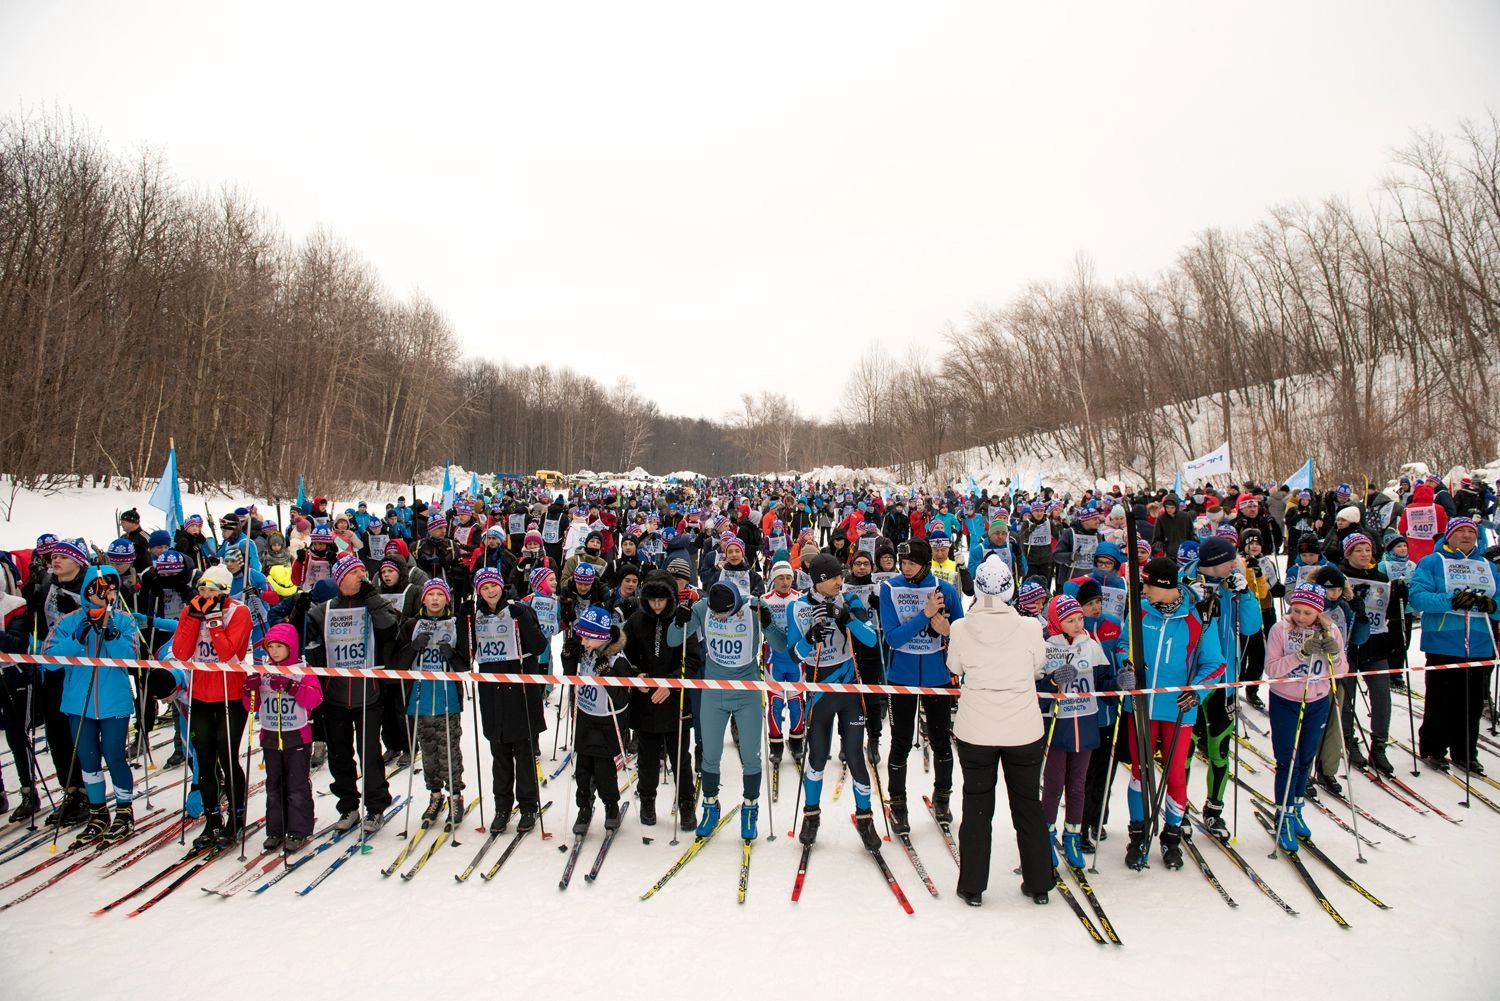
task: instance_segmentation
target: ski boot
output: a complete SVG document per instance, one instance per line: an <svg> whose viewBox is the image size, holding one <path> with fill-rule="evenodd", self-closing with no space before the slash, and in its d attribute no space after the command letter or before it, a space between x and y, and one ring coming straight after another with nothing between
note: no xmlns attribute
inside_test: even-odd
<svg viewBox="0 0 1500 1001"><path fill-rule="evenodd" d="M511 810L497 803L488 829L490 834L502 834L508 829Z"/></svg>
<svg viewBox="0 0 1500 1001"><path fill-rule="evenodd" d="M1165 867L1169 870L1180 870L1184 865L1183 853L1181 845L1182 833L1181 827L1177 825L1165 824L1162 829L1160 837L1162 857Z"/></svg>
<svg viewBox="0 0 1500 1001"><path fill-rule="evenodd" d="M449 812L447 824L450 829L457 830L461 828L465 813L465 806L462 794L456 793L449 799Z"/></svg>
<svg viewBox="0 0 1500 1001"><path fill-rule="evenodd" d="M1311 837L1312 832L1305 822L1302 813L1304 802L1301 798L1294 800L1289 811L1293 831L1298 839Z"/></svg>
<svg viewBox="0 0 1500 1001"><path fill-rule="evenodd" d="M708 797L704 799L702 819L696 828L696 836L705 838L711 835L719 822L721 811L717 797Z"/></svg>
<svg viewBox="0 0 1500 1001"><path fill-rule="evenodd" d="M639 801L640 823L644 826L654 826L657 822L656 804L654 799L643 799Z"/></svg>
<svg viewBox="0 0 1500 1001"><path fill-rule="evenodd" d="M72 789L64 799L60 821L63 826L69 827L89 821L92 812L86 795L82 789Z"/></svg>
<svg viewBox="0 0 1500 1001"><path fill-rule="evenodd" d="M747 800L742 804L741 813L741 839L748 841L754 841L758 836L758 803L753 800Z"/></svg>
<svg viewBox="0 0 1500 1001"><path fill-rule="evenodd" d="M1277 846L1282 851L1289 854L1294 854L1298 852L1300 846L1290 811L1289 809L1285 814L1278 811L1276 827Z"/></svg>
<svg viewBox="0 0 1500 1001"><path fill-rule="evenodd" d="M1360 747L1357 741L1350 740L1347 745L1347 753L1350 766L1357 769L1363 769L1368 767L1369 762Z"/></svg>
<svg viewBox="0 0 1500 1001"><path fill-rule="evenodd" d="M892 830L896 833L901 834L909 833L910 827L907 804L904 797L892 797L888 802Z"/></svg>
<svg viewBox="0 0 1500 1001"><path fill-rule="evenodd" d="M89 807L86 826L73 843L73 847L90 845L100 841L105 837L110 823L110 817L108 807L103 804Z"/></svg>
<svg viewBox="0 0 1500 1001"><path fill-rule="evenodd" d="M1057 850L1057 843L1054 825L1048 825L1047 832L1047 840L1051 861L1051 865L1053 869L1057 869L1059 865Z"/></svg>
<svg viewBox="0 0 1500 1001"><path fill-rule="evenodd" d="M1128 841L1124 857L1126 866L1132 870L1139 871L1148 867L1149 861L1146 850L1146 830L1145 823L1131 821L1128 826Z"/></svg>
<svg viewBox="0 0 1500 1001"><path fill-rule="evenodd" d="M1370 765L1378 772L1387 776L1394 776L1395 770L1387 758L1383 742L1374 742L1371 746L1369 757Z"/></svg>
<svg viewBox="0 0 1500 1001"><path fill-rule="evenodd" d="M327 757L327 744L323 741L313 741L310 756L309 766L310 770L315 770L321 767L326 763Z"/></svg>
<svg viewBox="0 0 1500 1001"><path fill-rule="evenodd" d="M867 755L869 760L872 765L878 765L881 760L879 744L881 734L877 731L868 733L867 748Z"/></svg>
<svg viewBox="0 0 1500 1001"><path fill-rule="evenodd" d="M285 838L282 843L281 848L285 855L291 855L297 853L309 842L310 838L296 835L290 835Z"/></svg>
<svg viewBox="0 0 1500 1001"><path fill-rule="evenodd" d="M982 906L982 893L959 890L957 893L958 897L967 905L976 908Z"/></svg>
<svg viewBox="0 0 1500 1001"><path fill-rule="evenodd" d="M192 845L193 849L199 851L205 850L216 845L222 825L221 818L217 812L207 812L204 819L205 823L203 831L193 840Z"/></svg>
<svg viewBox="0 0 1500 1001"><path fill-rule="evenodd" d="M1264 702L1257 689L1251 689L1246 696L1248 703L1256 709L1264 712L1267 709Z"/></svg>
<svg viewBox="0 0 1500 1001"><path fill-rule="evenodd" d="M40 804L36 790L32 786L22 789L20 800L16 808L9 816L9 822L14 823L29 820L40 810Z"/></svg>
<svg viewBox="0 0 1500 1001"><path fill-rule="evenodd" d="M1067 824L1063 838L1064 854L1068 866L1075 869L1082 869L1086 867L1082 845L1082 836L1079 824Z"/></svg>
<svg viewBox="0 0 1500 1001"><path fill-rule="evenodd" d="M1223 843L1228 844L1231 838L1231 833L1223 818L1223 812L1224 804L1220 801L1210 799L1205 802L1201 815L1202 823L1209 833Z"/></svg>
<svg viewBox="0 0 1500 1001"><path fill-rule="evenodd" d="M163 767L168 770L182 766L185 761L185 756L181 750L174 750L173 752L165 762Z"/></svg>
<svg viewBox="0 0 1500 1001"><path fill-rule="evenodd" d="M361 831L365 836L371 836L379 832L384 825L383 808L368 810L364 818L359 823Z"/></svg>
<svg viewBox="0 0 1500 1001"><path fill-rule="evenodd" d="M591 823L593 814L593 804L589 804L580 806L571 832L576 836L582 836L586 834Z"/></svg>
<svg viewBox="0 0 1500 1001"><path fill-rule="evenodd" d="M335 822L334 827L337 832L347 832L359 825L360 819L357 811L349 811L341 814Z"/></svg>
<svg viewBox="0 0 1500 1001"><path fill-rule="evenodd" d="M397 762L397 766L398 770L403 770L412 766L412 754L408 751L403 751L398 755Z"/></svg>
<svg viewBox="0 0 1500 1001"><path fill-rule="evenodd" d="M790 741L790 748L794 762L799 769L804 768L805 756L805 742L803 738L799 737L793 737Z"/></svg>
<svg viewBox="0 0 1500 1001"><path fill-rule="evenodd" d="M934 791L932 799L933 812L936 819L941 823L951 824L953 819L950 803L951 790L938 789Z"/></svg>
<svg viewBox="0 0 1500 1001"><path fill-rule="evenodd" d="M1441 755L1434 755L1422 754L1420 758L1422 762L1435 770L1443 772L1449 771L1449 763L1447 759Z"/></svg>
<svg viewBox="0 0 1500 1001"><path fill-rule="evenodd" d="M386 751L382 758L382 762L385 767L389 767L397 762L400 756L400 752L394 748Z"/></svg>
<svg viewBox="0 0 1500 1001"><path fill-rule="evenodd" d="M820 807L805 807L799 834L799 842L805 846L809 846L815 843L820 822Z"/></svg>
<svg viewBox="0 0 1500 1001"><path fill-rule="evenodd" d="M0 813L4 813L10 809L8 797L6 791L2 788L0 788Z"/></svg>
<svg viewBox="0 0 1500 1001"><path fill-rule="evenodd" d="M285 844L286 840L285 836L272 834L267 836L264 840L262 846L262 850L267 853L279 850Z"/></svg>
<svg viewBox="0 0 1500 1001"><path fill-rule="evenodd" d="M1022 894L1030 899L1035 905L1046 905L1049 901L1049 890L1034 891L1027 888L1023 882L1020 888ZM970 906L977 906L974 903Z"/></svg>
<svg viewBox="0 0 1500 1001"><path fill-rule="evenodd" d="M679 802L679 826L681 831L694 831L697 825L696 816L696 799L688 799Z"/></svg>
<svg viewBox="0 0 1500 1001"><path fill-rule="evenodd" d="M606 831L614 831L619 829L622 820L620 805L618 800L614 802L605 804L605 817L603 825Z"/></svg>
<svg viewBox="0 0 1500 1001"><path fill-rule="evenodd" d="M521 812L517 825L517 830L518 834L529 832L537 825L539 813L535 808L524 808Z"/></svg>
<svg viewBox="0 0 1500 1001"><path fill-rule="evenodd" d="M872 810L866 808L855 813L855 820L856 828L866 850L872 852L877 852L881 845L881 838L875 827Z"/></svg>
<svg viewBox="0 0 1500 1001"><path fill-rule="evenodd" d="M1337 796L1342 796L1343 792L1342 786L1334 775L1319 771L1316 782L1330 792Z"/></svg>
<svg viewBox="0 0 1500 1001"><path fill-rule="evenodd" d="M112 845L120 843L131 836L135 830L133 807L132 803L117 803L114 812L111 823L102 840L105 845Z"/></svg>
<svg viewBox="0 0 1500 1001"><path fill-rule="evenodd" d="M225 821L218 834L217 845L221 847L226 847L238 840L245 826L245 814L243 809L237 809L228 811L225 817Z"/></svg>
<svg viewBox="0 0 1500 1001"><path fill-rule="evenodd" d="M436 791L431 794L429 803L421 815L421 820L428 824L434 823L441 814L445 801L444 795L440 791Z"/></svg>
<svg viewBox="0 0 1500 1001"><path fill-rule="evenodd" d="M780 765L784 752L784 743L782 739L778 738L774 738L769 741L769 749L770 757L773 767Z"/></svg>

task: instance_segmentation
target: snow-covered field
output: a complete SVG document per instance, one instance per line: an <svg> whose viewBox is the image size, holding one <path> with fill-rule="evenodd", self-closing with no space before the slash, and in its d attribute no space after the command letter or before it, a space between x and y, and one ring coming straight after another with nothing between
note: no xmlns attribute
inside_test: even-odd
<svg viewBox="0 0 1500 1001"><path fill-rule="evenodd" d="M1342 931L1321 911L1286 861L1265 858L1269 845L1243 795L1239 804L1239 848L1299 916L1290 918L1254 888L1206 838L1198 839L1207 860L1239 906L1229 909L1195 868L1132 873L1122 866L1125 775L1115 783L1111 837L1103 845L1094 886L1125 946L1094 946L1060 896L1038 908L1017 893L1016 856L1003 805L996 824L993 876L983 909L965 908L953 893L956 871L929 816L913 813L913 840L942 895L930 898L897 844L883 852L916 912L905 916L842 815L854 809L850 787L834 802L832 772L824 793L825 821L800 903L788 900L800 851L790 831L796 773L784 762L779 803L764 802L747 903L735 902L739 849L731 827L652 900L637 900L688 844L671 847L670 793L662 789L660 825L642 829L633 807L596 884L583 880L601 835L599 818L570 890L558 891L572 793L566 772L544 790L551 841L532 835L494 882L452 880L483 839L471 826L409 883L378 874L399 851L399 820L307 898L295 895L336 853L330 851L263 895L219 899L199 890L228 876L236 863L222 859L139 918L89 913L179 856L168 849L108 880L92 865L4 914L0 944L0 994L9 999L109 998L143 993L234 998L388 996L822 997L1029 996L1048 991L1116 998L1179 997L1471 998L1492 996L1500 965L1492 939L1500 817L1483 806L1458 807L1463 791L1441 775L1407 776L1411 757L1391 754L1403 777L1462 823L1418 815L1356 775L1353 788L1359 804L1416 839L1408 844L1364 824L1361 830L1381 842L1357 865L1352 839L1309 808L1318 844L1393 910L1378 911L1311 860L1311 870L1353 928ZM138 505L152 524L143 496L111 491L74 491L47 498L22 498L11 524L0 525L0 547L26 547L40 531L68 528L105 542L112 509ZM472 718L466 713L464 749L469 794L489 783L489 764L473 761ZM43 859L40 848L0 868L0 881ZM1269 770L1248 754L1250 784L1269 792ZM915 751L910 772L914 798L930 783ZM725 753L724 788L738 788L733 745ZM1406 739L1405 699L1398 701L1393 730ZM319 796L318 823L333 820L333 800ZM0 904L35 884L30 879L0 891ZM17 788L8 753L3 759L7 790ZM175 789L156 798L159 806L181 805ZM1202 801L1202 768L1196 768L1191 793ZM541 740L549 772L552 744L550 732ZM314 788L327 791L327 771L319 771ZM1499 774L1500 755L1483 758ZM264 812L258 795L249 814Z"/></svg>

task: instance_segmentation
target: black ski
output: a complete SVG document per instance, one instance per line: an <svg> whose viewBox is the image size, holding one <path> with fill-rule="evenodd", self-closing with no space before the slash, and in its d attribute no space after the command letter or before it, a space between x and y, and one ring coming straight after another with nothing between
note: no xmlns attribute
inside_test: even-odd
<svg viewBox="0 0 1500 1001"><path fill-rule="evenodd" d="M586 882L591 883L596 880L612 844L620 828L616 828L607 831L590 871L585 876ZM620 820L622 825L630 804L629 800L621 803L620 814Z"/></svg>

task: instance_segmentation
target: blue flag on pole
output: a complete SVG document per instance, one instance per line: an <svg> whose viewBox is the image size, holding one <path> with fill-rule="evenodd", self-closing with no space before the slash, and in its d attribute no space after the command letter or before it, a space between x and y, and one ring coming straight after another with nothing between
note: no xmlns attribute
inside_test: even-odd
<svg viewBox="0 0 1500 1001"><path fill-rule="evenodd" d="M456 500L456 496L452 480L451 464L445 465L442 485L441 508L446 511L451 508Z"/></svg>
<svg viewBox="0 0 1500 1001"><path fill-rule="evenodd" d="M975 498L979 497L980 489L973 475L969 473L968 478L968 490L971 496Z"/></svg>
<svg viewBox="0 0 1500 1001"><path fill-rule="evenodd" d="M166 515L166 530L173 534L183 523L182 505L180 487L178 480L175 447L170 450L166 467L159 483L149 499L149 504Z"/></svg>
<svg viewBox="0 0 1500 1001"><path fill-rule="evenodd" d="M299 473L298 487L296 501L296 505L300 511L306 514L309 510L308 500L306 495L303 475Z"/></svg>
<svg viewBox="0 0 1500 1001"><path fill-rule="evenodd" d="M1174 479L1172 491L1174 495L1180 500L1183 496L1183 485L1181 469L1179 466Z"/></svg>
<svg viewBox="0 0 1500 1001"><path fill-rule="evenodd" d="M1034 498L1040 496L1043 484L1043 479L1040 472L1034 477L1030 491Z"/></svg>
<svg viewBox="0 0 1500 1001"><path fill-rule="evenodd" d="M478 498L481 493L481 487L477 472L471 472L471 480L469 490L471 497Z"/></svg>
<svg viewBox="0 0 1500 1001"><path fill-rule="evenodd" d="M1304 489L1311 490L1313 483L1313 460L1310 456L1303 466L1285 480L1284 484L1289 490L1296 491Z"/></svg>

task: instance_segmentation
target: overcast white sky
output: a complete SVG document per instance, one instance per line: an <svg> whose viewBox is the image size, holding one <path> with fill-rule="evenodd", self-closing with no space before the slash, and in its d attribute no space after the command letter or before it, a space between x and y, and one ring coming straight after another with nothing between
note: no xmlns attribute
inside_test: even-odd
<svg viewBox="0 0 1500 1001"><path fill-rule="evenodd" d="M982 305L1001 305L1029 281L1061 278L1082 250L1106 279L1162 269L1200 228L1253 224L1272 203L1337 195L1364 200L1414 128L1446 131L1500 103L1500 4L1493 0L1119 3L628 3L350 4L303 0L226 3L0 1L0 93L9 112L60 106L88 123L119 153L155 146L182 179L200 186L239 185L296 239L324 224L367 257L396 296L421 288L450 317L469 353L516 362L567 364L610 385L622 370L668 412L719 416L741 391L786 390L819 415L832 411L851 362L872 341L901 356L912 343L941 353L943 327Z"/></svg>

